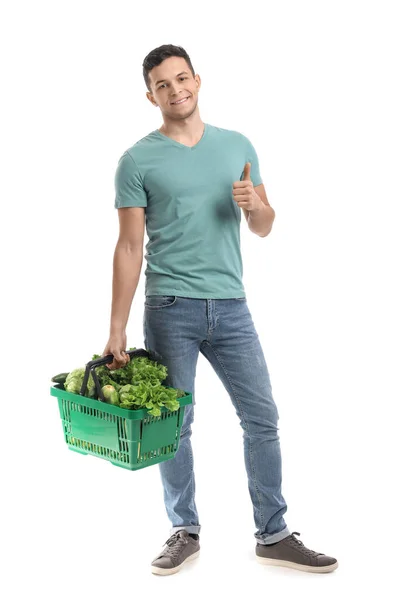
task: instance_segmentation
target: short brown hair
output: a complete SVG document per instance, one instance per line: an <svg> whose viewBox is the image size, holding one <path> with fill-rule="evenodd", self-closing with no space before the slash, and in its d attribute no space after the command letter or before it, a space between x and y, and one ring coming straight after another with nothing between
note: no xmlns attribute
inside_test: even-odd
<svg viewBox="0 0 396 600"><path fill-rule="evenodd" d="M149 73L154 67L159 65L166 59L172 56L177 56L185 59L194 77L195 76L195 72L188 54L181 46L176 46L171 44L167 44L156 48L149 53L145 58L143 62L143 75L148 91L152 92L149 77Z"/></svg>

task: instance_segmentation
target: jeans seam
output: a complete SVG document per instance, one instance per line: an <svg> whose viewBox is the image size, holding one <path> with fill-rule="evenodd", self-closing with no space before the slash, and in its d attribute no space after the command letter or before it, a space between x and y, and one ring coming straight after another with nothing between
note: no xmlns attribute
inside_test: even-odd
<svg viewBox="0 0 396 600"><path fill-rule="evenodd" d="M252 449L251 438L249 432L249 428L245 418L240 400L238 396L227 371L219 356L216 352L212 345L211 345L207 340L203 342L209 345L218 361L224 372L226 376L232 390L237 400L244 423L246 427L249 444L249 454L250 464L253 475L253 479L256 491L257 496L259 500L260 512L260 521L262 527L263 521L261 496L258 490L256 475L252 459Z"/></svg>
<svg viewBox="0 0 396 600"><path fill-rule="evenodd" d="M194 505L195 503L195 498L194 500L195 492L195 491L193 487L193 454L191 440L190 438L190 446L189 450L190 458L190 478L191 494L193 499ZM195 505L194 508L196 508Z"/></svg>
<svg viewBox="0 0 396 600"><path fill-rule="evenodd" d="M150 305L146 303L144 303L144 308L150 310L158 310L167 308L175 305L178 297L175 297L175 300L168 304L158 305L159 306Z"/></svg>

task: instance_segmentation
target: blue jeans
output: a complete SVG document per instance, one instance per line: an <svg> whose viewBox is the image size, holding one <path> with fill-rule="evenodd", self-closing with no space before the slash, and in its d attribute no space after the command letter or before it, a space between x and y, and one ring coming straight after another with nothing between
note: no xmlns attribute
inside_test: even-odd
<svg viewBox="0 0 396 600"><path fill-rule="evenodd" d="M201 529L195 499L195 481L191 440L191 427L194 417L195 394L194 389L197 361L200 351L211 364L228 392L243 430L244 457L248 480L248 487L253 506L253 516L257 530L254 535L258 543L265 544L275 543L290 535L283 516L288 508L281 492L281 452L277 425L279 414L273 399L269 373L257 333L245 298L219 299L200 299L168 295L146 296L144 311L144 345L154 359L167 367L168 375L162 384L179 388L192 393L193 403L185 407L184 420L180 435L179 446L174 458L158 463L163 487L166 511L172 524L171 535L182 528L191 533L199 533Z"/></svg>

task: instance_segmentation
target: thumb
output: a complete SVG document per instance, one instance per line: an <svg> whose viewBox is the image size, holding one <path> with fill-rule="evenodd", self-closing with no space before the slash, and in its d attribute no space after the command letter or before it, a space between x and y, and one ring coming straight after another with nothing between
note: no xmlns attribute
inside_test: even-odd
<svg viewBox="0 0 396 600"><path fill-rule="evenodd" d="M251 163L246 163L244 168L243 177L243 181L250 180L250 177Z"/></svg>

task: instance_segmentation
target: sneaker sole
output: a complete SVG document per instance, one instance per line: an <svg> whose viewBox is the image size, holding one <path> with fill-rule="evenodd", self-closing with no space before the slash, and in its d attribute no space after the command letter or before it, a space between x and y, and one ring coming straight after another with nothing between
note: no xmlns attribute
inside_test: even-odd
<svg viewBox="0 0 396 600"><path fill-rule="evenodd" d="M308 572L321 573L326 573L331 572L338 568L338 562L334 563L330 565L315 567L307 565L303 565L296 563L288 561L267 558L261 557L256 555L256 560L262 564L272 566L276 566L287 567L302 571Z"/></svg>
<svg viewBox="0 0 396 600"><path fill-rule="evenodd" d="M171 568L163 568L155 566L152 566L152 572L153 574L162 575L170 575L175 573L179 571L183 566L186 562L193 560L199 557L200 551L199 549L197 552L193 554L188 557L179 565L175 567Z"/></svg>

